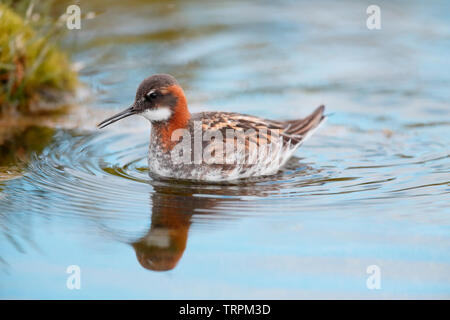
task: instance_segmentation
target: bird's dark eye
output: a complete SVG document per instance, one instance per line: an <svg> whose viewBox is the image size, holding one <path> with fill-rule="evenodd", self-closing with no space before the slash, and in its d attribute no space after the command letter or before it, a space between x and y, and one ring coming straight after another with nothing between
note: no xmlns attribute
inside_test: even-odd
<svg viewBox="0 0 450 320"><path fill-rule="evenodd" d="M147 96L145 96L147 100L155 99L158 95L156 92L151 92L147 94L145 95Z"/></svg>

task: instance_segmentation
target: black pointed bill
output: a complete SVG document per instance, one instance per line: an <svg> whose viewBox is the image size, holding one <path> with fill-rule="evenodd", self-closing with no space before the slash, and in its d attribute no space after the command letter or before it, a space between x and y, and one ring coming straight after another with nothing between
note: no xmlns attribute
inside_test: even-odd
<svg viewBox="0 0 450 320"><path fill-rule="evenodd" d="M101 122L97 125L100 129L105 127L117 121L132 115L137 114L137 112L133 104L132 106L123 111L118 113L107 119Z"/></svg>

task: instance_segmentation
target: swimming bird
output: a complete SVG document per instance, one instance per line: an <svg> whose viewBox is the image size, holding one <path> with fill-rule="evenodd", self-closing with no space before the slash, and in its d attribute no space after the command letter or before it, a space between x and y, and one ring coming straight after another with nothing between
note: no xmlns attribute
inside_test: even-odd
<svg viewBox="0 0 450 320"><path fill-rule="evenodd" d="M131 106L98 124L98 128L103 128L119 120L132 115L140 115L149 120L152 125L148 158L149 170L150 175L159 178L218 182L276 174L301 144L315 131L325 118L323 105L319 107L310 115L302 119L282 121L272 120L244 114L228 112L210 112L190 113L186 97L183 90L174 77L166 74L157 74L144 79L137 89L135 100Z"/></svg>

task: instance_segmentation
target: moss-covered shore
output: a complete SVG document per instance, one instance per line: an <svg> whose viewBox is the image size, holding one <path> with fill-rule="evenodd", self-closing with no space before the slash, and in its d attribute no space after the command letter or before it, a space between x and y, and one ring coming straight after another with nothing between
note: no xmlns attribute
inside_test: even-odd
<svg viewBox="0 0 450 320"><path fill-rule="evenodd" d="M17 116L27 116L41 113L58 112L76 90L78 83L77 73L73 68L67 54L58 47L58 39L63 31L64 25L60 19L51 18L40 12L36 6L43 2L33 1L14 1L9 4L0 2L0 117ZM48 105L53 106L49 110Z"/></svg>

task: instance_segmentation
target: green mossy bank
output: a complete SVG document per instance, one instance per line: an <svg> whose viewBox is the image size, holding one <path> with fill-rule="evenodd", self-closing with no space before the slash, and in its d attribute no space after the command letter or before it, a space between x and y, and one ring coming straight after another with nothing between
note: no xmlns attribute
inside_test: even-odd
<svg viewBox="0 0 450 320"><path fill-rule="evenodd" d="M40 19L39 14L30 14L30 9L22 16L5 4L0 4L0 117L21 115L25 116L40 113L59 110L57 106L63 106L67 101L68 97L72 96L78 84L77 73L73 69L67 54L60 50L56 44L57 32L56 22L40 24L33 21ZM42 107L51 104L53 108Z"/></svg>

